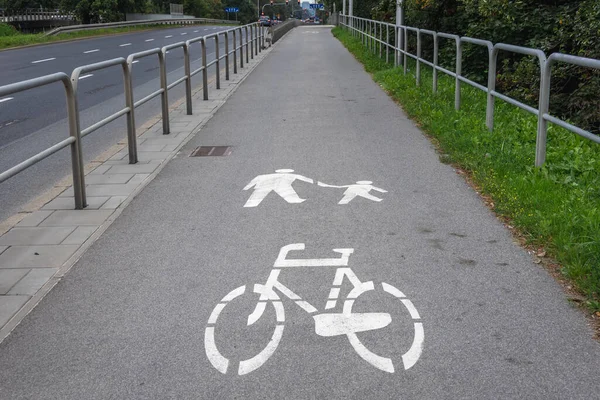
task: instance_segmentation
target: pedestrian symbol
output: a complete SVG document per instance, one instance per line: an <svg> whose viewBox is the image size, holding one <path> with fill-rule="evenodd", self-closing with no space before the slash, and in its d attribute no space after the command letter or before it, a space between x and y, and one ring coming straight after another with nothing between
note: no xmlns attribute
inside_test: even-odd
<svg viewBox="0 0 600 400"><path fill-rule="evenodd" d="M244 205L244 207L257 207L266 197L269 193L274 192L284 199L287 203L294 204L303 203L306 199L301 198L294 189L292 185L295 181L302 181L308 183L313 184L314 180L298 174L295 174L293 169L277 169L275 173L260 175L251 180L243 189L246 191L254 188L254 190ZM341 199L338 204L343 205L347 204L357 197L376 202L380 202L384 199L374 196L371 192L387 193L387 190L374 186L372 181L368 180L360 180L355 183L348 185L330 185L317 180L317 186L329 188L346 189Z"/></svg>

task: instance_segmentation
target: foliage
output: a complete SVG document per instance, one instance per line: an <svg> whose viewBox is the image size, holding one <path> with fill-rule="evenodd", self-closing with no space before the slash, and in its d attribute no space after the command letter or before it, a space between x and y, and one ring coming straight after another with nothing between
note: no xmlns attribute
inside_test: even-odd
<svg viewBox="0 0 600 400"><path fill-rule="evenodd" d="M541 49L548 55L554 52L559 52L592 58L600 59L600 1L596 0L403 0L406 25L420 28L489 40L495 43L504 43ZM552 114L600 135L600 109L597 95L600 91L600 71L587 69L557 63L552 72L552 91L550 109ZM501 52L498 73L497 90L537 108L539 93L539 66L533 58ZM463 52L463 74L480 83L487 82L488 59L485 50L473 45L465 45ZM355 2L354 15L389 22L395 22L395 0L362 0ZM454 64L454 51L452 43L442 41L440 59L447 67ZM423 40L423 55L429 58L432 53L433 45L432 40ZM416 47L416 41L413 37L408 43L411 49Z"/></svg>
<svg viewBox="0 0 600 400"><path fill-rule="evenodd" d="M525 235L530 245L544 247L549 255L562 265L561 271L588 298L587 305L600 312L600 146L554 125L549 126L546 164L541 168L534 168L536 117L506 103L497 101L494 132L489 132L484 126L486 102L485 93L466 85L461 86L462 103L460 112L454 110L454 79L444 74L439 75L437 95L431 92L432 73L429 67L422 68L421 87L415 85L414 62L408 64L410 73L404 75L401 68L393 68L361 45L360 41L336 27L334 33L365 66L379 84L402 104L403 109L420 124L422 129L435 137L449 162L469 171L482 192L493 199L495 212L506 218Z"/></svg>
<svg viewBox="0 0 600 400"><path fill-rule="evenodd" d="M15 28L10 25L4 23L0 23L0 37L3 37L14 36L18 34L18 32Z"/></svg>
<svg viewBox="0 0 600 400"><path fill-rule="evenodd" d="M59 8L66 12L73 12L82 23L112 22L125 20L125 13L147 13L168 14L170 10L170 3L183 3L185 15L191 15L196 17L222 19L226 17L224 7L237 7L241 9L237 20L246 23L256 20L257 13L255 1L241 0L0 0L0 8L6 8L12 12L28 8L40 9L40 7L50 9ZM231 15L232 19L236 17ZM263 0L263 4L267 1Z"/></svg>

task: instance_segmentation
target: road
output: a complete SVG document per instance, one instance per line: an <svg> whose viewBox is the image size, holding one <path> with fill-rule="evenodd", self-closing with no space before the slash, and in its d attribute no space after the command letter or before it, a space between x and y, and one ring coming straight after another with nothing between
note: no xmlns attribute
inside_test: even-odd
<svg viewBox="0 0 600 400"><path fill-rule="evenodd" d="M0 390L6 398L104 399L108 398L249 399L591 399L600 394L600 348L582 314L568 303L558 283L515 242L509 232L452 166L441 163L433 146L325 27L300 27L285 37L201 130L126 209L53 290L0 346ZM188 157L200 145L233 146L227 157Z"/></svg>
<svg viewBox="0 0 600 400"><path fill-rule="evenodd" d="M129 54L187 40L231 28L230 26L192 26L179 28L154 30L18 49L0 52L0 66L3 72L0 77L0 86L56 72L71 73L76 67L118 57L126 58ZM68 136L64 92L61 83L40 88L0 98L0 171L4 171L49 146ZM69 150L65 150L0 185L0 222L20 210L22 206L70 173ZM124 104L122 76L119 66L82 75L79 100L82 129L121 109ZM124 137L125 133L125 124L122 118L84 139L84 152L86 160L90 160ZM134 66L134 96L138 100L151 93L159 87L157 56L141 59ZM168 82L172 82L183 75L183 51L175 48L167 56ZM136 110L136 126L140 126L147 120L160 112L160 101L155 99ZM196 69L201 66L200 44L191 47L192 68ZM183 84L169 91L171 104L184 95ZM207 42L207 61L215 58L214 40ZM199 74L193 82L196 86L202 81ZM220 48L223 55L224 43L221 39Z"/></svg>

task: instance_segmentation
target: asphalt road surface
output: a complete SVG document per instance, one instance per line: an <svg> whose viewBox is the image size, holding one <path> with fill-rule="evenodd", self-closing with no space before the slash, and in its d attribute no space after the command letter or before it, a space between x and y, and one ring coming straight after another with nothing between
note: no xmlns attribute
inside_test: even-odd
<svg viewBox="0 0 600 400"><path fill-rule="evenodd" d="M201 131L120 216L65 277L0 346L0 391L5 398L126 399L457 399L592 399L600 394L600 348L581 313L569 305L558 284L515 243L508 232L452 167L441 163L432 145L325 27L301 27L288 34ZM227 157L188 157L194 148L200 146L233 146Z"/></svg>
<svg viewBox="0 0 600 400"><path fill-rule="evenodd" d="M0 86L57 72L71 73L77 67L119 57L126 58L129 54L163 46L218 32L232 26L198 26L154 30L11 50L0 52ZM4 171L61 140L68 136L64 90L61 83L50 85L0 98L0 171ZM70 173L70 150L66 149L0 185L0 222L20 210L22 206ZM120 66L81 75L79 103L82 129L121 109L124 105L123 80ZM125 136L125 121L123 117L83 139L84 158L89 161ZM157 56L140 59L133 67L134 96L137 101L159 88L159 69ZM172 82L183 76L183 49L173 49L167 56L168 83ZM157 98L136 109L136 126L140 126L151 117L160 113L160 100ZM201 48L199 43L191 46L190 52L193 70L201 66ZM184 88L182 83L168 92L170 104L184 96ZM215 56L214 39L207 42L207 61L212 61ZM193 85L201 85L201 74L193 78ZM225 45L221 37L220 46L222 56Z"/></svg>

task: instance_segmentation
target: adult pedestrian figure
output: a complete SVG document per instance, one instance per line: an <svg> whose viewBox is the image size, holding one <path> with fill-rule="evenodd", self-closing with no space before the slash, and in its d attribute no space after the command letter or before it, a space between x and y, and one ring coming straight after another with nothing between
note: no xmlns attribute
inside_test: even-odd
<svg viewBox="0 0 600 400"><path fill-rule="evenodd" d="M387 191L383 189L376 187L372 185L373 181L357 181L356 184L339 186L326 184L322 182L318 182L318 186L324 187L337 188L347 188L342 199L340 200L338 204L347 204L357 196L362 197L376 202L380 202L383 200L368 193L373 190L383 193L387 193Z"/></svg>
<svg viewBox="0 0 600 400"><path fill-rule="evenodd" d="M294 170L290 169L278 169L272 174L259 175L252 180L243 190L248 190L254 187L254 191L243 207L257 207L267 195L272 191L276 193L289 203L295 204L304 202L306 199L300 198L293 188L292 183L297 180L313 184L313 179L307 178L301 175L293 174Z"/></svg>

